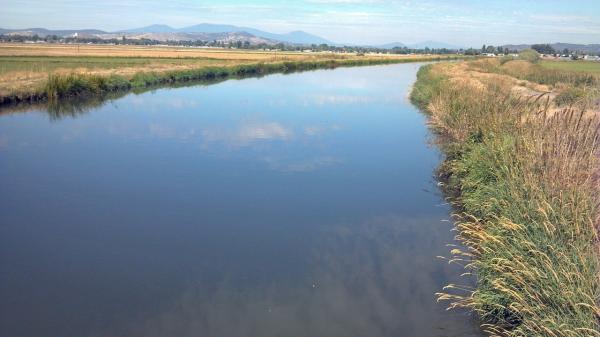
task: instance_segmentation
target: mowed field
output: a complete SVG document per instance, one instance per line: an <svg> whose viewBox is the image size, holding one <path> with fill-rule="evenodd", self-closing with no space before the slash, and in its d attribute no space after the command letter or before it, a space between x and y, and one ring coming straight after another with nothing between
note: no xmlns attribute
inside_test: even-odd
<svg viewBox="0 0 600 337"><path fill-rule="evenodd" d="M26 91L43 86L50 74L57 73L61 74L80 73L108 76L113 75L130 76L142 72L153 72L157 73L176 70L197 69L208 67L223 67L247 64L264 63L336 60L369 59L404 59L417 58L422 59L424 55L371 55L359 56L354 54L257 51L242 50L149 46L64 45L58 44L0 44L0 96ZM431 58L440 56L432 55Z"/></svg>
<svg viewBox="0 0 600 337"><path fill-rule="evenodd" d="M543 60L541 63L542 66L549 69L553 69L571 71L594 73L600 74L600 62L594 61L582 61L584 60L576 61L557 61Z"/></svg>

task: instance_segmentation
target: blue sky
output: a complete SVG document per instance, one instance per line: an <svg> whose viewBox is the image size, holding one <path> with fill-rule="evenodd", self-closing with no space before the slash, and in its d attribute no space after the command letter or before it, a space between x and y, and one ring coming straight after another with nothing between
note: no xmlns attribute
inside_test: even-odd
<svg viewBox="0 0 600 337"><path fill-rule="evenodd" d="M97 28L107 30L117 30L159 23L180 27L204 22L233 24L252 27L279 33L295 30L303 30L342 43L375 44L393 42L413 43L428 40L441 41L463 46L480 46L484 43L492 44L549 42L600 43L600 0L492 0L488 1L460 0L445 1L437 0L403 1L361 0L238 1L234 0L208 1L180 0L169 1L163 0L107 0L103 1L75 0L41 1L37 0L0 0L0 28L15 28L42 27L56 29Z"/></svg>

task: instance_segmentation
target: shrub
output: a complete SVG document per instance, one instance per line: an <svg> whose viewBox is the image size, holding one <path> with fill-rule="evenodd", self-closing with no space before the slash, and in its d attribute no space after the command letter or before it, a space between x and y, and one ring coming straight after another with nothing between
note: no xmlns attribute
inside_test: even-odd
<svg viewBox="0 0 600 337"><path fill-rule="evenodd" d="M519 53L519 59L520 59L534 63L536 63L540 61L540 54L536 51L532 49L525 49Z"/></svg>
<svg viewBox="0 0 600 337"><path fill-rule="evenodd" d="M557 106L567 106L572 105L582 100L585 96L585 92L582 88L574 87L567 87L558 94L555 99Z"/></svg>

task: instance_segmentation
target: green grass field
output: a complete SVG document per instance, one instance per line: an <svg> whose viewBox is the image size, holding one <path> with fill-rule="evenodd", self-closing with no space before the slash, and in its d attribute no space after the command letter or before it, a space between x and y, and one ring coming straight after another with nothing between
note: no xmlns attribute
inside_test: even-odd
<svg viewBox="0 0 600 337"><path fill-rule="evenodd" d="M541 62L542 66L549 69L553 69L562 70L583 72L592 73L600 73L600 62L586 61L549 61L545 60Z"/></svg>

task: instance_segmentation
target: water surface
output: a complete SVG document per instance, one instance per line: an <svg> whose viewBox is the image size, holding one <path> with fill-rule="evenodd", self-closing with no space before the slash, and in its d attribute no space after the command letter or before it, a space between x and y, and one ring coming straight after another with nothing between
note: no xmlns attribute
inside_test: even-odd
<svg viewBox="0 0 600 337"><path fill-rule="evenodd" d="M0 116L0 336L230 336L370 336L479 336L475 324L467 314L447 312L433 295L462 271L435 257L448 254L446 244L452 242L447 208L432 176L441 156L430 144L424 117L406 100L419 63L329 70L229 81L212 85L159 90L126 96L72 116L36 110Z"/></svg>

